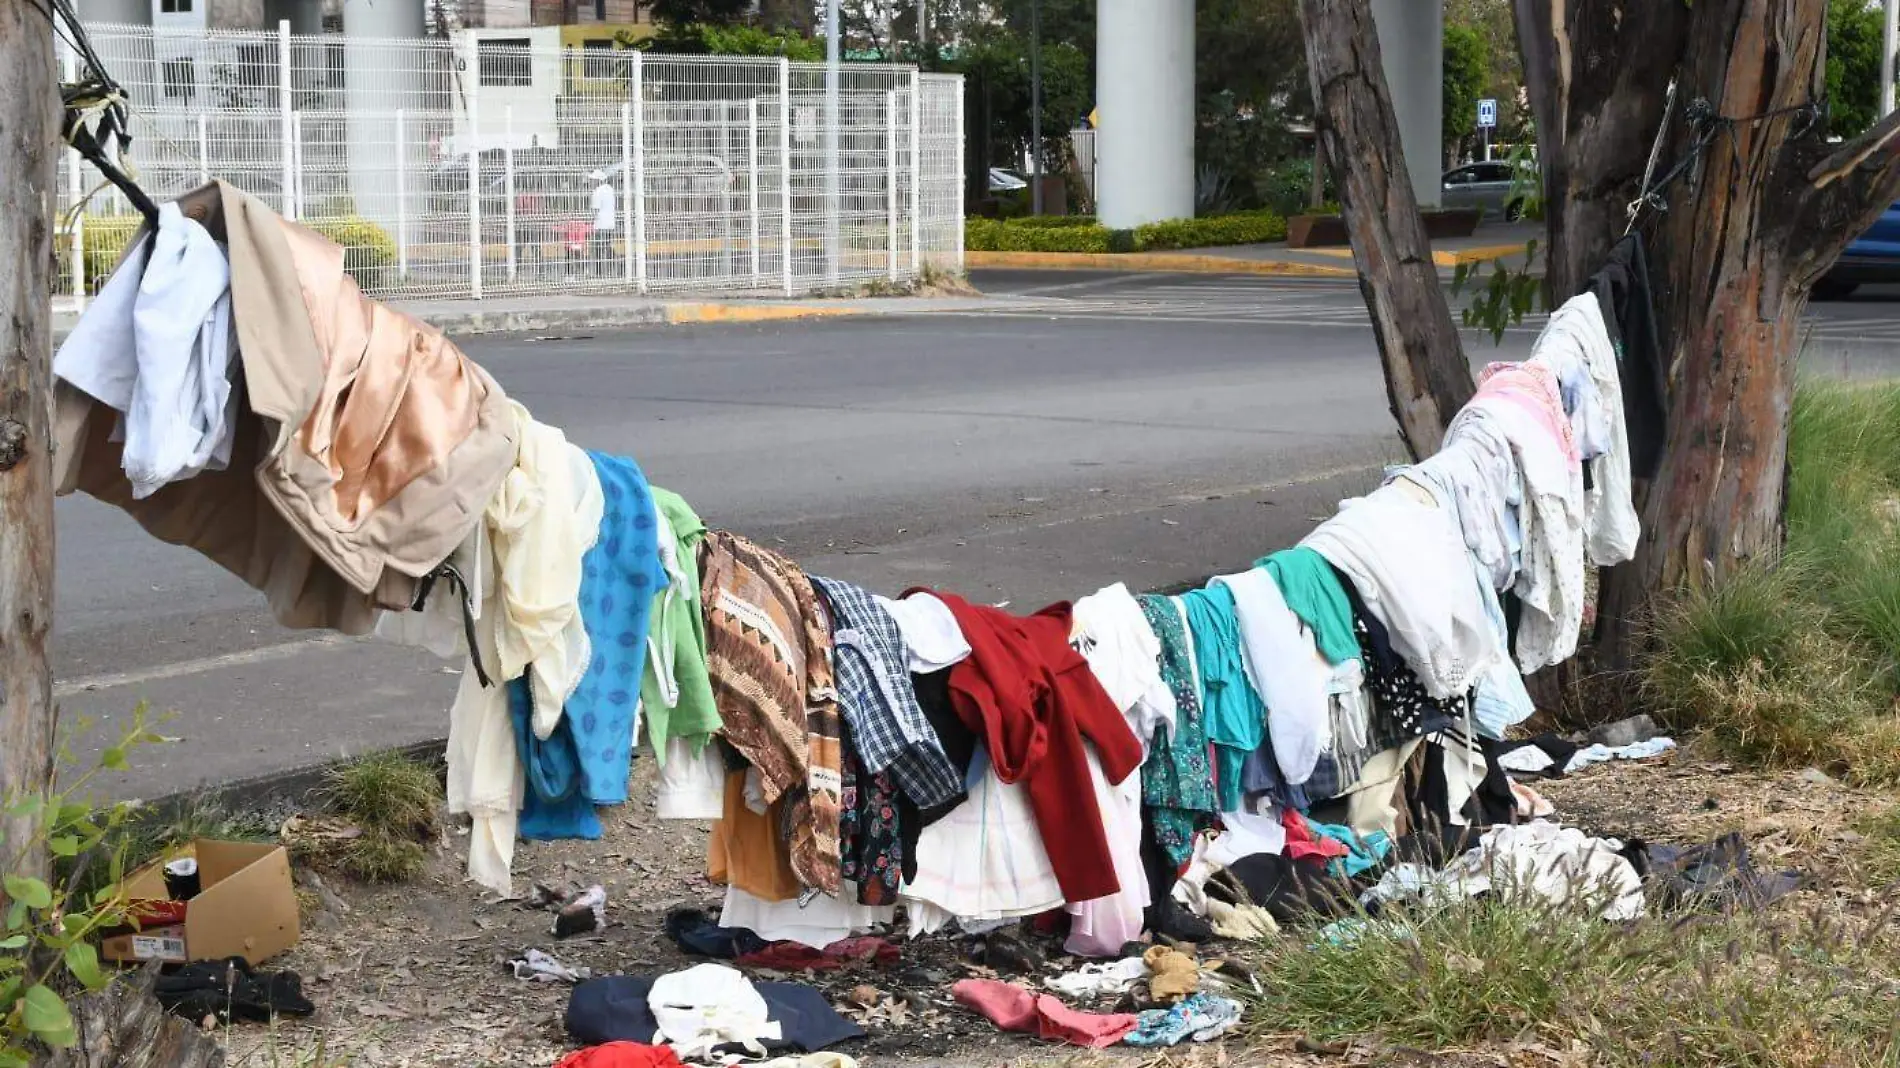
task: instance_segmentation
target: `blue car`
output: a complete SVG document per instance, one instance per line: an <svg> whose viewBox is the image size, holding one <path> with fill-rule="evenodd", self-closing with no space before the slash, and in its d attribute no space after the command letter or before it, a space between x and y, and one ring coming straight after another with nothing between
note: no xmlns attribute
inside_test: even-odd
<svg viewBox="0 0 1900 1068"><path fill-rule="evenodd" d="M1850 295L1862 284L1900 283L1900 203L1889 206L1871 228L1847 246L1828 273L1814 286L1812 294L1815 299L1837 299Z"/></svg>

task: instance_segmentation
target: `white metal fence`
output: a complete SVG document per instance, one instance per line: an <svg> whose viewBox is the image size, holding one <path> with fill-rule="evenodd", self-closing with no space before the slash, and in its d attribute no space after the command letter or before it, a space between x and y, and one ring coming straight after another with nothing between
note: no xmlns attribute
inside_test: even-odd
<svg viewBox="0 0 1900 1068"><path fill-rule="evenodd" d="M827 87L825 66L767 58L661 56L620 49L562 49L554 36L384 40L291 35L286 24L276 33L89 25L96 50L131 97L135 163L140 183L161 201L220 177L346 245L351 272L369 292L386 297L474 297L598 291L773 291L789 294L917 277L925 268L962 266L962 79L895 65L846 64L835 87ZM66 292L80 298L104 279L137 219L121 196L69 151L62 162L62 208L86 203L62 249Z"/></svg>

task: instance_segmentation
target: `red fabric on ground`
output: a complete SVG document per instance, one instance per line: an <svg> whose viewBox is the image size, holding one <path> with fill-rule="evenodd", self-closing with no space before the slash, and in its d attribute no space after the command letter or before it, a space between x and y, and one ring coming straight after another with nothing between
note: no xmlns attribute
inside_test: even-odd
<svg viewBox="0 0 1900 1068"><path fill-rule="evenodd" d="M1082 656L1068 645L1072 624L1070 605L1062 601L1025 618L970 603L955 595L928 590L951 609L973 654L950 670L949 686L952 704L961 720L983 738L1000 781L1023 784L1060 887L1067 901L1078 902L1114 895L1120 889L1088 765L1085 740L1093 743L1108 781L1119 784L1142 764L1142 747Z"/></svg>
<svg viewBox="0 0 1900 1068"><path fill-rule="evenodd" d="M1344 843L1314 833L1300 813L1291 809L1282 809L1281 821L1286 833L1286 855L1295 861L1311 858L1333 859L1347 856L1349 851Z"/></svg>
<svg viewBox="0 0 1900 1068"><path fill-rule="evenodd" d="M653 1046L624 1041L607 1043L571 1053L557 1064L554 1068L684 1068L672 1049L662 1046Z"/></svg>
<svg viewBox="0 0 1900 1068"><path fill-rule="evenodd" d="M1096 1014L1073 1009L1051 995L1037 995L1022 987L996 980L966 979L953 984L952 994L956 1001L988 1018L1004 1031L1030 1034L1045 1040L1065 1042L1091 1048L1112 1046L1137 1027L1137 1016L1125 1014Z"/></svg>
<svg viewBox="0 0 1900 1068"><path fill-rule="evenodd" d="M814 970L831 970L855 963L868 963L880 966L894 965L901 957L900 947L884 939L870 936L863 936L838 940L820 951L796 942L784 941L773 943L756 952L736 957L736 964L782 971Z"/></svg>

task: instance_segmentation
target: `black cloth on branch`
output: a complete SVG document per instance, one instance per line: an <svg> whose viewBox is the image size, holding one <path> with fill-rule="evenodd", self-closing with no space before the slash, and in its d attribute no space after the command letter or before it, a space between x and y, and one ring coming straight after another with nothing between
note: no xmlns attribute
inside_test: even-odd
<svg viewBox="0 0 1900 1068"><path fill-rule="evenodd" d="M1641 235L1633 232L1615 243L1604 264L1585 287L1598 298L1609 333L1620 358L1619 372L1633 479L1653 479L1659 467L1667 430L1666 375L1646 251Z"/></svg>

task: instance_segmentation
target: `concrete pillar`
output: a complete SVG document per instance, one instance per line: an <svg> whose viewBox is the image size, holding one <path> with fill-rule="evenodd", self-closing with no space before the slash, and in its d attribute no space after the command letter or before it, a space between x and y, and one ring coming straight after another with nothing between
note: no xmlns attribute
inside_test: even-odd
<svg viewBox="0 0 1900 1068"><path fill-rule="evenodd" d="M1191 0L1099 0L1097 11L1097 144L1098 217L1108 227L1127 228L1164 219L1193 216L1195 207L1194 150L1195 123L1194 90L1195 3Z"/></svg>
<svg viewBox="0 0 1900 1068"><path fill-rule="evenodd" d="M377 221L393 234L401 211L394 195L396 111L403 109L415 110L423 106L424 68L430 57L408 42L424 37L426 0L343 0L345 101L349 112L348 166L351 198L358 214ZM477 76L472 69L469 73L471 85Z"/></svg>
<svg viewBox="0 0 1900 1068"><path fill-rule="evenodd" d="M1387 82L1397 116L1408 169L1421 208L1439 207L1442 201L1443 141L1443 8L1441 0L1371 0Z"/></svg>

